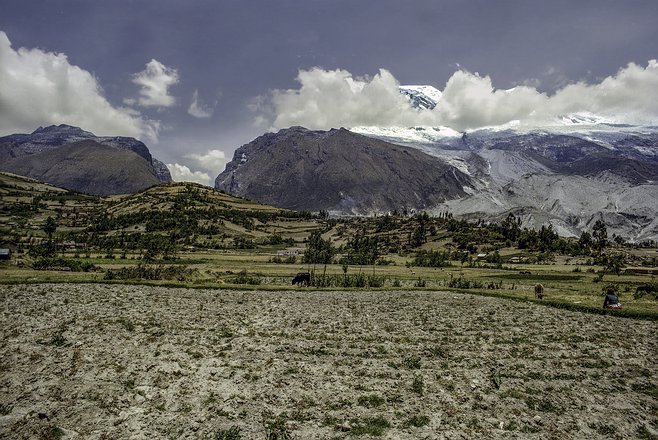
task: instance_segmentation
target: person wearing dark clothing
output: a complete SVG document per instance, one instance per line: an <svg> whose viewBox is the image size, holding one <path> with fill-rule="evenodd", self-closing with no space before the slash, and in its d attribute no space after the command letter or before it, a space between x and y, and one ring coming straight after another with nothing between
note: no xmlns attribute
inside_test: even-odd
<svg viewBox="0 0 658 440"><path fill-rule="evenodd" d="M621 308L621 304L618 297L613 290L608 290L605 297L603 305L603 308Z"/></svg>

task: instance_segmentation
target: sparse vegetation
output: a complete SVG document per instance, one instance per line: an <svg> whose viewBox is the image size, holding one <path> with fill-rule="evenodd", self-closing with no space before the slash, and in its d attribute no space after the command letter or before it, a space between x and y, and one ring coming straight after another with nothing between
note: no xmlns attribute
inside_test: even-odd
<svg viewBox="0 0 658 440"><path fill-rule="evenodd" d="M356 436L368 435L373 436L382 436L391 426L390 422L382 416L377 416L373 417L365 417L361 419L352 419L353 427L350 432L351 435Z"/></svg>
<svg viewBox="0 0 658 440"><path fill-rule="evenodd" d="M31 438L39 438L42 427L62 422L52 416L69 410L67 421L84 438L99 430L114 438L129 438L132 425L121 422L132 406L140 405L140 418L155 438L192 437L219 439L254 438L337 438L426 436L439 427L446 437L473 435L487 438L548 432L561 437L633 437L650 434L655 418L652 411L657 392L655 364L644 353L655 351L657 342L650 335L656 323L550 310L532 302L487 298L457 292L407 291L313 291L308 289L263 292L170 288L134 285L30 284L0 286L6 310L0 318L5 333L4 350L13 360L2 365L2 376L8 379L1 412L23 414L50 398L47 415L7 420L7 432L20 432ZM629 408L610 417L591 396L605 396L609 405ZM423 408L440 408L437 419ZM647 421L645 431L640 431L638 416ZM588 420L578 427L563 420ZM32 391L26 395L24 384L31 383ZM55 376L74 379L54 381ZM634 341L643 341L642 351Z"/></svg>

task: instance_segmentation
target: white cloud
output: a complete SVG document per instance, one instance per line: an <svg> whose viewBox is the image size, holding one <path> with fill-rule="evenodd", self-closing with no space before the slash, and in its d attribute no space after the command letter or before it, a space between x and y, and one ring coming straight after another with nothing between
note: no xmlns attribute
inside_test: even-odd
<svg viewBox="0 0 658 440"><path fill-rule="evenodd" d="M184 157L189 158L195 160L201 168L213 173L217 174L221 173L224 169L227 162L226 155L224 151L215 149L207 151L205 154L189 154Z"/></svg>
<svg viewBox="0 0 658 440"><path fill-rule="evenodd" d="M195 90L193 94L192 101L188 109L188 114L197 118L208 118L212 116L213 112L213 107L207 106L200 102L198 95L198 90Z"/></svg>
<svg viewBox="0 0 658 440"><path fill-rule="evenodd" d="M498 125L517 120L522 121L528 121L537 119L537 114L546 104L547 96L538 92L534 88L526 86L518 86L509 90L495 90L489 77L484 77L464 71L459 71L454 73L445 86L441 100L432 112L435 116L437 125L444 125L460 130L485 126Z"/></svg>
<svg viewBox="0 0 658 440"><path fill-rule="evenodd" d="M75 65L71 65L64 54L48 52L38 49L21 48L14 50L6 33L0 31L0 134L4 135L20 132L31 132L40 125L44 126L63 123L79 126L98 135L124 135L156 141L160 123L145 118L133 109L112 106L103 95L103 91L96 78L89 72Z"/></svg>
<svg viewBox="0 0 658 440"><path fill-rule="evenodd" d="M273 90L267 99L254 100L249 106L260 123L265 117L275 129L298 125L314 129L325 129L342 126L408 126L421 125L448 126L458 130L465 130L517 121L525 125L553 123L562 115L578 112L588 112L602 115L618 122L658 124L658 61L650 60L645 68L632 63L596 84L577 83L564 86L551 96L541 93L530 83L509 90L495 89L490 77L459 70L446 83L441 100L433 110L419 111L412 108L406 98L398 92L399 83L390 72L382 69L373 77L356 77L344 70L325 70L318 68L299 72L297 79L301 87L291 90Z"/></svg>
<svg viewBox="0 0 658 440"><path fill-rule="evenodd" d="M220 150L213 149L208 151L204 154L188 154L183 157L191 159L197 164L196 168L200 168L205 171L196 171L185 165L177 163L167 165L174 181L188 181L200 183L209 186L214 186L214 177L223 171L227 162L226 153Z"/></svg>
<svg viewBox="0 0 658 440"><path fill-rule="evenodd" d="M658 123L658 61L650 60L645 68L631 62L627 67L619 70L616 75L605 78L600 83L591 85L583 82L568 85L557 92L551 99L549 112L553 113L562 112L588 111L610 117L622 122L633 123L647 123L654 124Z"/></svg>
<svg viewBox="0 0 658 440"><path fill-rule="evenodd" d="M199 183L208 186L213 186L212 179L209 174L203 172L197 171L193 171L187 166L176 163L172 164L166 164L171 174L173 180L177 182L186 181Z"/></svg>
<svg viewBox="0 0 658 440"><path fill-rule="evenodd" d="M398 91L399 84L390 72L382 69L373 77L354 77L345 70L326 71L319 68L315 68L307 71L300 71L297 78L301 88L294 90L276 90L271 93L271 104L274 110L273 126L277 128L300 125L313 129L361 125L417 125L420 120L431 124L432 119L429 114L420 113L411 107L408 100Z"/></svg>
<svg viewBox="0 0 658 440"><path fill-rule="evenodd" d="M167 67L159 61L152 59L146 66L145 70L133 75L133 83L141 86L140 96L136 101L130 98L124 101L130 105L135 103L145 107L157 107L161 108L174 106L175 102L175 98L169 94L169 87L178 83L179 79L176 69Z"/></svg>

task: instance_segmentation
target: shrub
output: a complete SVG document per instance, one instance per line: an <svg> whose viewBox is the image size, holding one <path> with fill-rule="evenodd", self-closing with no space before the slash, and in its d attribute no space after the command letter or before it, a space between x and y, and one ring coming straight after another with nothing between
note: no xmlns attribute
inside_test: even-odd
<svg viewBox="0 0 658 440"><path fill-rule="evenodd" d="M247 270L242 270L230 281L235 284L241 284L258 285L261 283L261 279L257 277L248 275Z"/></svg>
<svg viewBox="0 0 658 440"><path fill-rule="evenodd" d="M285 414L281 414L274 418L268 418L264 421L265 429L265 436L266 440L288 440L292 439L292 436L286 422L287 422L287 418Z"/></svg>
<svg viewBox="0 0 658 440"><path fill-rule="evenodd" d="M425 426L430 423L430 419L428 416L422 415L414 415L408 419L403 423L403 427L407 428L410 427L415 427L419 428Z"/></svg>
<svg viewBox="0 0 658 440"><path fill-rule="evenodd" d="M229 428L220 430L215 437L215 440L241 440L240 428L236 426L232 426Z"/></svg>
<svg viewBox="0 0 658 440"><path fill-rule="evenodd" d="M351 430L351 434L357 436L365 435L378 436L382 436L386 430L391 427L390 421L381 416L374 417L367 417L362 420L352 420L353 425L353 429Z"/></svg>
<svg viewBox="0 0 658 440"><path fill-rule="evenodd" d="M195 269L191 269L184 265L152 265L140 264L136 266L126 267L114 270L108 268L103 279L108 280L170 280L185 281L191 278L196 271Z"/></svg>
<svg viewBox="0 0 658 440"><path fill-rule="evenodd" d="M377 407L382 405L386 402L384 398L376 394L369 395L363 395L358 398L358 405L368 408L372 408Z"/></svg>
<svg viewBox="0 0 658 440"><path fill-rule="evenodd" d="M411 390L422 397L424 390L424 381L422 376L418 375L419 376L415 376L411 387Z"/></svg>
<svg viewBox="0 0 658 440"><path fill-rule="evenodd" d="M55 257L40 257L33 263L32 267L36 270L68 270L76 272L87 272L97 270L97 266L87 262L82 262L78 260Z"/></svg>

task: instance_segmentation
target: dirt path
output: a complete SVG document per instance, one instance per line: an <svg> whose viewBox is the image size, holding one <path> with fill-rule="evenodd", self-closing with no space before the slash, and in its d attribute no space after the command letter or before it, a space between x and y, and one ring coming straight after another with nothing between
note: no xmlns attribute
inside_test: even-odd
<svg viewBox="0 0 658 440"><path fill-rule="evenodd" d="M658 323L576 313L506 300L449 293L388 292L252 292L175 289L136 286L78 285L0 286L0 438L145 439L189 438L266 439L267 432L299 439L366 438L370 435L401 439L514 438L658 438Z"/></svg>

